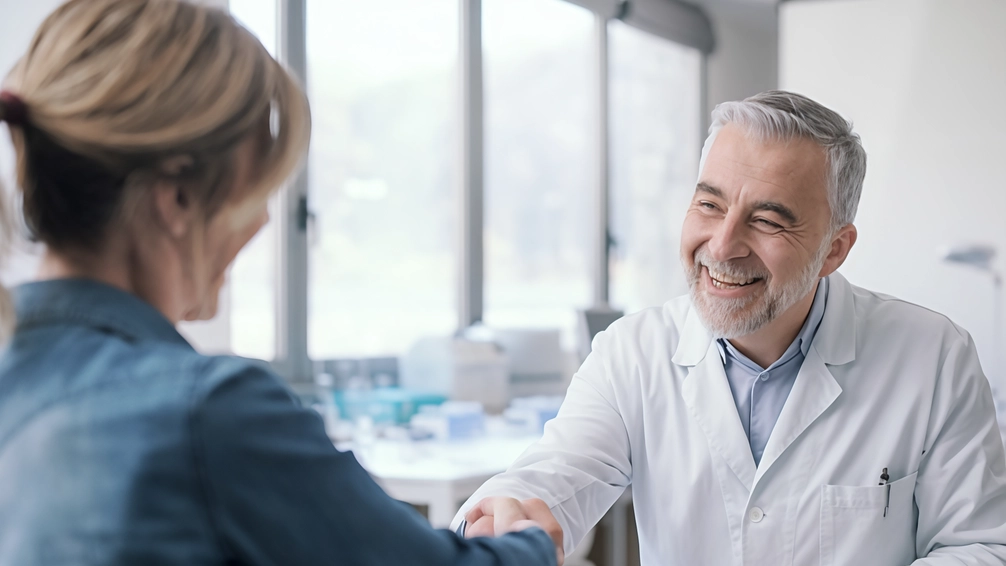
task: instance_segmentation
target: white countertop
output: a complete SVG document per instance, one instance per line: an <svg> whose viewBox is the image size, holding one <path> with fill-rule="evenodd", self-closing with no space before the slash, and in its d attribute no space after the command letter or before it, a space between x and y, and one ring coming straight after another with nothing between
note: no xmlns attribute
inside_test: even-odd
<svg viewBox="0 0 1006 566"><path fill-rule="evenodd" d="M539 439L541 435L504 436L489 435L473 439L443 442L439 441L401 441L378 439L363 445L358 444L343 448L351 448L359 461L370 474L381 480L453 481L476 477L490 476L503 472L526 448Z"/></svg>

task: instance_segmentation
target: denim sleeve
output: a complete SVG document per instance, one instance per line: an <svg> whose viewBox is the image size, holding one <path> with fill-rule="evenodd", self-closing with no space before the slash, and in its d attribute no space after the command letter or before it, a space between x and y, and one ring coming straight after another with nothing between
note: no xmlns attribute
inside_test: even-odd
<svg viewBox="0 0 1006 566"><path fill-rule="evenodd" d="M264 369L246 366L240 371L213 382L197 395L190 417L194 459L210 515L224 554L238 562L256 565L377 564L554 566L557 556L551 538L538 528L493 539L465 539L447 530L435 530L412 508L387 496L350 453L337 451L326 435L319 415L299 404L279 379Z"/></svg>

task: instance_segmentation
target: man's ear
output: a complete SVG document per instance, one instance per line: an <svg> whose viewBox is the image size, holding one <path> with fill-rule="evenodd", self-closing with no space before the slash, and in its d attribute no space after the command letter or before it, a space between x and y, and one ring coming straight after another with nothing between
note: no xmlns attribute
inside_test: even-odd
<svg viewBox="0 0 1006 566"><path fill-rule="evenodd" d="M838 234L833 236L830 250L824 261L819 277L826 277L836 271L843 264L852 248L856 243L858 236L858 232L854 225L849 224L839 230Z"/></svg>
<svg viewBox="0 0 1006 566"><path fill-rule="evenodd" d="M153 194L152 203L155 221L159 222L175 239L184 237L191 229L196 217L196 206L191 197L185 190L180 183L169 180L157 180L152 187Z"/></svg>

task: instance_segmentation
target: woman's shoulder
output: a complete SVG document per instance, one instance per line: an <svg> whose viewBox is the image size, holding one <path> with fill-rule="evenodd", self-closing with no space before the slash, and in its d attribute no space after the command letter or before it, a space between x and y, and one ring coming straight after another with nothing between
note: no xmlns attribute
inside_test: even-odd
<svg viewBox="0 0 1006 566"><path fill-rule="evenodd" d="M209 355L198 352L190 347L164 343L152 342L122 349L119 356L109 356L110 360L118 357L119 363L113 363L104 381L106 386L111 385L110 381L123 381L132 382L134 386L155 393L165 404L179 403L179 409L192 413L214 396L223 396L227 398L244 397L261 394L266 389L287 402L296 399L285 383L273 370L267 362L233 355Z"/></svg>
<svg viewBox="0 0 1006 566"><path fill-rule="evenodd" d="M275 373L268 362L234 355L200 355L199 363L194 368L193 393L197 400L216 395L225 395L262 389L279 390L285 396L294 397L282 378Z"/></svg>
<svg viewBox="0 0 1006 566"><path fill-rule="evenodd" d="M203 428L230 429L234 432L255 428L260 421L269 421L273 427L278 422L302 413L317 417L315 412L304 407L300 399L283 378L276 374L267 362L236 356L205 356L195 378L189 399L190 417L197 426Z"/></svg>

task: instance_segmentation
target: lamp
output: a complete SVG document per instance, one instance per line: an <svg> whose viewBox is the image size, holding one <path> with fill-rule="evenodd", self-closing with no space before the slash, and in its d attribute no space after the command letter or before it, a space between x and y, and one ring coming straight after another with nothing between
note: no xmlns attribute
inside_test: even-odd
<svg viewBox="0 0 1006 566"><path fill-rule="evenodd" d="M998 275L992 268L992 263L997 253L996 247L985 244L969 244L947 248L942 253L944 261L955 263L959 263L971 266L983 271L991 272L994 276Z"/></svg>
<svg viewBox="0 0 1006 566"><path fill-rule="evenodd" d="M941 254L943 260L949 263L954 263L966 265L988 274L992 279L994 287L993 316L993 343L995 364L995 370L998 379L989 381L995 397L1002 390L996 385L1003 385L998 383L1006 372L1004 367L1002 350L1006 347L1002 339L1002 293L1003 279L1002 274L995 269L993 265L997 250L994 246L986 244L967 244L944 249ZM996 399L999 410L1000 426L1006 436L1006 398L997 398Z"/></svg>

